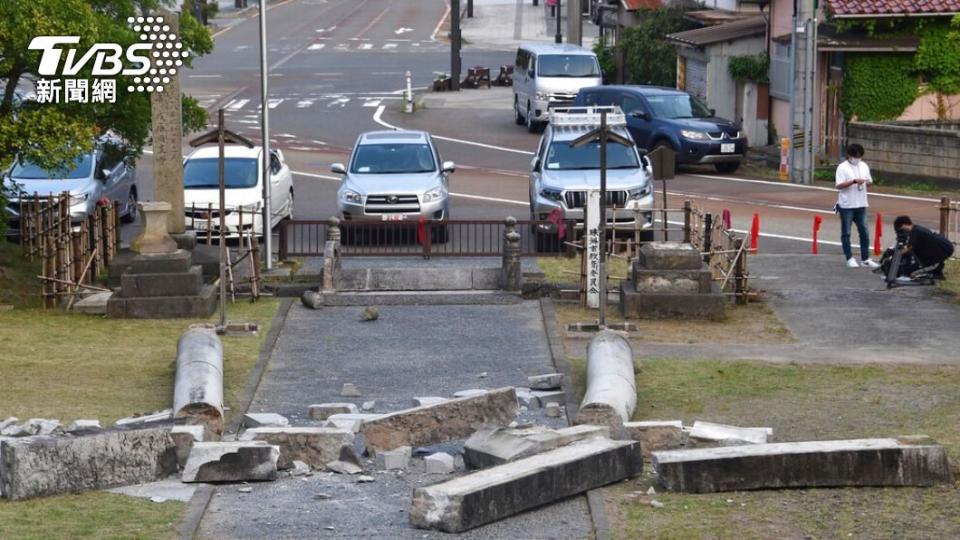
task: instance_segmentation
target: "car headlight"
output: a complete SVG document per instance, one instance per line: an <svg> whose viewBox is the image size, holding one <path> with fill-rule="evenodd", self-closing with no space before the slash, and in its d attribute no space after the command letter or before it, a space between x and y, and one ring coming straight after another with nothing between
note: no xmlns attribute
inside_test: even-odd
<svg viewBox="0 0 960 540"><path fill-rule="evenodd" d="M347 189L342 192L342 198L344 202L360 204L362 203L362 196L358 193L354 191Z"/></svg>
<svg viewBox="0 0 960 540"><path fill-rule="evenodd" d="M649 195L652 191L652 187L650 183L648 183L643 186L638 188L631 189L628 191L630 199L641 199Z"/></svg>
<svg viewBox="0 0 960 540"><path fill-rule="evenodd" d="M706 140L708 137L705 132L689 130L681 130L679 134L685 138L693 140Z"/></svg>
<svg viewBox="0 0 960 540"><path fill-rule="evenodd" d="M79 194L71 194L70 199L70 206L80 205L86 202L89 197L89 193L83 193Z"/></svg>
<svg viewBox="0 0 960 540"><path fill-rule="evenodd" d="M550 96L550 94L546 92L535 92L534 96L536 100L549 100Z"/></svg>
<svg viewBox="0 0 960 540"><path fill-rule="evenodd" d="M437 187L426 192L423 196L423 202L426 203L434 201L443 199L446 194L442 187Z"/></svg>
<svg viewBox="0 0 960 540"><path fill-rule="evenodd" d="M562 201L562 193L561 191L549 188L541 188L540 195L547 199L558 202Z"/></svg>

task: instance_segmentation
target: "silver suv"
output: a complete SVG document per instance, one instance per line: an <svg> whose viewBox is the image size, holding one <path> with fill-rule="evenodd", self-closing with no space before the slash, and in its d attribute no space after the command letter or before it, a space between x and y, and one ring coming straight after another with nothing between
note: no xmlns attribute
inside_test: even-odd
<svg viewBox="0 0 960 540"><path fill-rule="evenodd" d="M600 189L599 141L572 149L569 143L600 125L600 109L608 110L607 120L613 131L625 138L630 138L622 111L616 107L579 107L552 110L549 123L542 137L536 154L532 161L529 185L531 220L546 220L555 209L560 209L565 219L583 220L588 191ZM623 210L641 209L643 229L651 229L654 194L650 164L646 157L640 155L636 147L626 147L613 142L607 142L607 220L616 219L616 225L633 228L634 214ZM620 209L616 215L611 208Z"/></svg>
<svg viewBox="0 0 960 540"><path fill-rule="evenodd" d="M448 191L448 175L456 170L453 161L442 162L430 135L421 131L376 131L360 134L351 155L348 169L341 163L332 164L331 171L345 176L337 194L339 209L345 221L387 221L418 220L422 217L428 220L449 220Z"/></svg>

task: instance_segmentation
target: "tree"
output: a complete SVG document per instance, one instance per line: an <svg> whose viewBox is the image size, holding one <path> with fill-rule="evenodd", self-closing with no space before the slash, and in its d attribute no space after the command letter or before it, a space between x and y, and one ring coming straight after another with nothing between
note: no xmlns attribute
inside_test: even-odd
<svg viewBox="0 0 960 540"><path fill-rule="evenodd" d="M616 46L617 53L624 54L625 75L623 80L629 84L648 84L674 87L676 80L676 50L664 37L669 34L695 28L696 24L684 17L687 8L679 6L671 6L653 10L641 10L637 15L639 22L636 26L624 28Z"/></svg>

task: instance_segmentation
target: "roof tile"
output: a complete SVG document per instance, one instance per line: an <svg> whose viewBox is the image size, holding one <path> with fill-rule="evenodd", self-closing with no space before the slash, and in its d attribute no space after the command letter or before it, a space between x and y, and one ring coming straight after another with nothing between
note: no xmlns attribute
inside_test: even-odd
<svg viewBox="0 0 960 540"><path fill-rule="evenodd" d="M960 0L826 0L829 10L837 17L852 16L894 14L941 14L960 13Z"/></svg>

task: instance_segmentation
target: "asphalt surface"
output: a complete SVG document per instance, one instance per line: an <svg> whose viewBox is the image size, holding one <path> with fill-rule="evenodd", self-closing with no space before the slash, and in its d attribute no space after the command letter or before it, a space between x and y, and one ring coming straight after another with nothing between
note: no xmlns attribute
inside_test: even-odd
<svg viewBox="0 0 960 540"><path fill-rule="evenodd" d="M295 303L281 332L268 369L253 400L251 412L277 412L288 417L294 425L318 424L308 419L307 408L311 403L376 401L375 413L411 408L413 396L449 397L458 390L526 385L528 375L554 372L538 302L529 301L510 306L383 306L376 322L359 322L362 308L328 308L313 311ZM292 478L254 486L251 494L238 493L237 486L220 486L202 523L199 535L204 538L283 538L306 537L369 538L436 538L450 535L413 529L407 522L412 489L444 480L450 476L425 474L422 459L415 458L405 474L371 471L375 468L367 462L368 473L375 475L376 483L356 484L356 478L322 473L306 479ZM528 512L458 535L465 538L592 538L591 522L584 497L577 497ZM517 421L559 426L565 421L545 417L542 408L521 411ZM343 383L355 383L363 397L345 398L339 395ZM462 448L462 441L430 448L457 454ZM315 500L314 495L322 492L332 496L327 500ZM465 472L459 459L459 473Z"/></svg>

